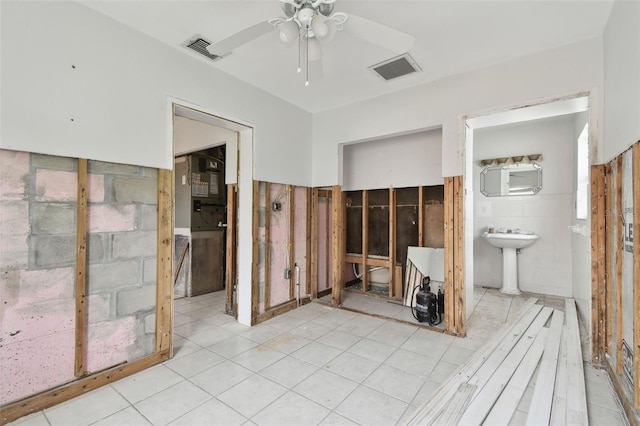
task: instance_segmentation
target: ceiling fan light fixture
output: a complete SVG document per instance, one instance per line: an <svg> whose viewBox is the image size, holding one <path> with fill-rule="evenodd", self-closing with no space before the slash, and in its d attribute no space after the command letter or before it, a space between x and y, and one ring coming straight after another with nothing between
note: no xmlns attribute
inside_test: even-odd
<svg viewBox="0 0 640 426"><path fill-rule="evenodd" d="M315 37L307 38L308 48L308 61L314 61L318 60L322 58L322 50L321 46L319 42Z"/></svg>
<svg viewBox="0 0 640 426"><path fill-rule="evenodd" d="M291 44L298 38L299 34L299 28L297 23L292 20L288 20L283 23L278 27L279 33L279 38L283 43L287 44Z"/></svg>
<svg viewBox="0 0 640 426"><path fill-rule="evenodd" d="M315 36L322 39L329 35L330 30L329 27L329 23L331 20L324 16L320 14L313 16L311 23L311 28Z"/></svg>

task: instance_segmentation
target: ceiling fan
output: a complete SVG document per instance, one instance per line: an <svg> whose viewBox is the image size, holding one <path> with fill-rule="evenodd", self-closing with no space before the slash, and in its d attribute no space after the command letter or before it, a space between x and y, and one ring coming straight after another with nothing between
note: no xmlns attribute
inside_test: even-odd
<svg viewBox="0 0 640 426"><path fill-rule="evenodd" d="M396 53L400 54L408 52L413 46L416 37L370 20L351 14L347 15L341 12L333 13L335 0L280 0L282 9L285 16L273 18L253 25L206 47L210 54L221 56L225 56L235 49L263 35L275 30L281 42L288 45L298 42L298 72L302 72L303 52L306 63L306 77L305 86L309 86L309 62L321 60L322 54L322 46L330 42L334 37L336 31L342 31Z"/></svg>

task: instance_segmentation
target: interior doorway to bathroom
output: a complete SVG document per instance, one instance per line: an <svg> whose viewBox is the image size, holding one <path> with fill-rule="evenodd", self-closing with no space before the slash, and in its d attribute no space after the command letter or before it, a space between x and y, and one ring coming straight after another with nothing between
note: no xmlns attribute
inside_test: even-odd
<svg viewBox="0 0 640 426"><path fill-rule="evenodd" d="M490 245L481 235L489 228L496 230L530 232L539 237L533 245L518 251L516 258L518 291L554 296L575 298L582 313L589 311L590 287L590 255L589 214L577 206L588 205L589 181L589 140L588 136L589 110L589 94L580 94L534 105L512 108L488 114L467 117L465 121L465 254L467 297L473 297L473 287L501 288L504 280L503 257L499 249ZM535 163L540 167L541 189L524 194L518 191L490 193L481 187L489 170L502 169L505 179L515 179L514 175L504 174L504 170L526 163Z"/></svg>

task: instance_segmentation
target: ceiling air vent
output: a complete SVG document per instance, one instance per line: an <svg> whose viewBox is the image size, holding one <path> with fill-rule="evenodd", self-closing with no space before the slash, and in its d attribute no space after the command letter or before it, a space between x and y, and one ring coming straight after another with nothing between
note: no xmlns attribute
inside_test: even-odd
<svg viewBox="0 0 640 426"><path fill-rule="evenodd" d="M191 40L187 41L186 47L214 61L220 58L220 56L212 54L207 51L206 47L212 44L202 38L198 38L195 40Z"/></svg>
<svg viewBox="0 0 640 426"><path fill-rule="evenodd" d="M417 64L409 54L405 54L398 57L396 57L368 68L373 71L381 78L387 81L421 71Z"/></svg>

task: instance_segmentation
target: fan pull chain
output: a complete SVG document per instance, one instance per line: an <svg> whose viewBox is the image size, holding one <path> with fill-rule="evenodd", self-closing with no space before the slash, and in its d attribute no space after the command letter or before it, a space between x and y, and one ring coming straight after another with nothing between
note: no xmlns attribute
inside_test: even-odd
<svg viewBox="0 0 640 426"><path fill-rule="evenodd" d="M307 24L306 48L307 52L306 57L306 76L305 87L309 86L309 27Z"/></svg>
<svg viewBox="0 0 640 426"><path fill-rule="evenodd" d="M298 38L299 49L298 50L298 64L297 73L301 73L302 69L301 68L301 61L302 39L301 41L302 37L300 35Z"/></svg>

